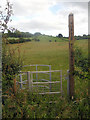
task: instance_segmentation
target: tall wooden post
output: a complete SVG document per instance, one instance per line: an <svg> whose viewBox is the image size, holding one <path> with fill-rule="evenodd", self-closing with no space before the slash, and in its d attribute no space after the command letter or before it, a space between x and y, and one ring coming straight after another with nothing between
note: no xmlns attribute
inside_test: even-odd
<svg viewBox="0 0 90 120"><path fill-rule="evenodd" d="M74 50L73 45L74 47L74 17L72 13L70 13L69 16L69 93L70 99L73 99L74 93Z"/></svg>

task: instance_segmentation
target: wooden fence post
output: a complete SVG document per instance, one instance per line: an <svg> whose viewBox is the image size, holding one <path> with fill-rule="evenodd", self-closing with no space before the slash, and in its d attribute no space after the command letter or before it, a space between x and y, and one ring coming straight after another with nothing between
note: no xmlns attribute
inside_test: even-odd
<svg viewBox="0 0 90 120"><path fill-rule="evenodd" d="M36 79L38 82L38 74L36 72ZM36 65L36 71L38 71L38 67L37 69L38 65Z"/></svg>
<svg viewBox="0 0 90 120"><path fill-rule="evenodd" d="M88 39L88 68L89 70L88 75L90 75L90 47L89 49L90 43L90 36L89 38L90 34L90 0L88 3L88 36L89 34ZM90 79L88 82L88 95L90 95Z"/></svg>
<svg viewBox="0 0 90 120"><path fill-rule="evenodd" d="M67 84L67 94L69 97L69 70L67 70L67 78L66 76Z"/></svg>
<svg viewBox="0 0 90 120"><path fill-rule="evenodd" d="M62 69L60 72L60 79L61 81L60 81L61 93L61 98L62 96L62 92L63 94L62 88Z"/></svg>
<svg viewBox="0 0 90 120"><path fill-rule="evenodd" d="M70 99L73 99L74 93L74 47L73 49L74 43L74 17L72 13L70 14L69 15L69 93Z"/></svg>
<svg viewBox="0 0 90 120"><path fill-rule="evenodd" d="M49 67L49 71L51 71L51 64ZM51 83L51 72L49 73L50 75L50 79L49 77ZM50 83L50 93L51 91L51 87L52 87Z"/></svg>

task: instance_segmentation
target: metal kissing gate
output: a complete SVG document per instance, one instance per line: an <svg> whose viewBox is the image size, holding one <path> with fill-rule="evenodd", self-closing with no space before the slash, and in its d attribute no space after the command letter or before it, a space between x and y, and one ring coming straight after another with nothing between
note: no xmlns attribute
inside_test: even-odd
<svg viewBox="0 0 90 120"><path fill-rule="evenodd" d="M39 91L38 94L56 94L61 93L62 96L62 70L51 70L51 65L26 65L23 67L31 66L35 66L36 67L36 71L30 71L24 72L20 72L19 76L19 80L21 81L17 81L17 85L18 83L20 85L20 89L24 89L23 86L25 84L27 84L28 88L30 92L34 92L34 88L37 87L39 90L39 88L43 88L43 87L49 90L48 92L44 91L44 92ZM51 73L56 73L54 72L58 72L61 74L59 74L60 76L60 80L58 81L54 80L53 82L51 79ZM60 91L56 91L58 92L54 91L52 93L52 84L56 84L57 82L60 88ZM49 80L43 79L38 79L38 74L45 74L49 75ZM47 71L38 71L38 66L44 66L49 67L49 70ZM23 82L22 76L25 75L27 76L27 80L24 80ZM36 79L33 78L36 77ZM38 91L37 89L36 93ZM50 86L45 86L48 85Z"/></svg>

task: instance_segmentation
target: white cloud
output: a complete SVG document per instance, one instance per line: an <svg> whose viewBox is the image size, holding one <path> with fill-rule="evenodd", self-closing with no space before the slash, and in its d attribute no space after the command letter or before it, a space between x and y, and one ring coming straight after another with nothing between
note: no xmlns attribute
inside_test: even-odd
<svg viewBox="0 0 90 120"><path fill-rule="evenodd" d="M88 12L87 3L80 2L82 3L76 2L60 2L60 0L22 0L12 0L13 6L14 16L12 17L13 21L10 24L10 26L12 26L22 31L28 31L32 33L36 32L40 31L39 32L47 34L56 35L60 33L61 33L65 36L68 36L68 16L70 12L74 13L75 33L76 35L83 34L88 34L88 29L87 31L88 23ZM57 7L58 5L58 10L57 8L55 12L55 7ZM50 9L51 8L53 9Z"/></svg>
<svg viewBox="0 0 90 120"><path fill-rule="evenodd" d="M24 1L20 0L17 0L13 1L15 11L15 15L21 15L19 16L24 15L28 15L26 16L34 14L37 15L35 14L40 14L42 12L47 10L51 5L52 4L48 1L50 0L22 0Z"/></svg>

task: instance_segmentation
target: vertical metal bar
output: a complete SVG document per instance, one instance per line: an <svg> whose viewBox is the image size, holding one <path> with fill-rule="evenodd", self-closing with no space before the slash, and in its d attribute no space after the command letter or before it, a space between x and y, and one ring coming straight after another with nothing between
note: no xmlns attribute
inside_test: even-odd
<svg viewBox="0 0 90 120"><path fill-rule="evenodd" d="M30 88L30 71L28 71L27 74L28 86L29 90Z"/></svg>
<svg viewBox="0 0 90 120"><path fill-rule="evenodd" d="M30 85L30 90L32 93L33 89L33 73L29 73L31 74Z"/></svg>
<svg viewBox="0 0 90 120"><path fill-rule="evenodd" d="M49 67L49 71L51 71L51 66L50 64ZM50 72L49 76L50 74L50 79L49 77L50 81L51 82L51 72ZM51 84L50 82L50 92L51 90Z"/></svg>
<svg viewBox="0 0 90 120"><path fill-rule="evenodd" d="M19 75L20 79L20 89L24 88L23 87L22 80L22 74Z"/></svg>
<svg viewBox="0 0 90 120"><path fill-rule="evenodd" d="M61 93L61 98L62 96L62 69L60 72L60 80L61 82L60 81Z"/></svg>
<svg viewBox="0 0 90 120"><path fill-rule="evenodd" d="M36 79L38 82L38 73L36 73ZM39 65L36 65L36 72L38 70L37 66Z"/></svg>
<svg viewBox="0 0 90 120"><path fill-rule="evenodd" d="M69 15L69 72L70 70L69 79L69 95L70 99L72 99L74 95L74 47L73 49L74 43L74 17L72 13L70 14Z"/></svg>
<svg viewBox="0 0 90 120"><path fill-rule="evenodd" d="M31 92L32 92L33 80L33 76L31 72L29 71L27 72L28 82L28 87L30 91Z"/></svg>
<svg viewBox="0 0 90 120"><path fill-rule="evenodd" d="M36 73L36 81L38 82L38 73ZM36 71L38 71L38 67L37 69L38 65L36 65ZM37 85L38 88L38 83Z"/></svg>
<svg viewBox="0 0 90 120"><path fill-rule="evenodd" d="M67 70L67 94L69 97L69 70Z"/></svg>

